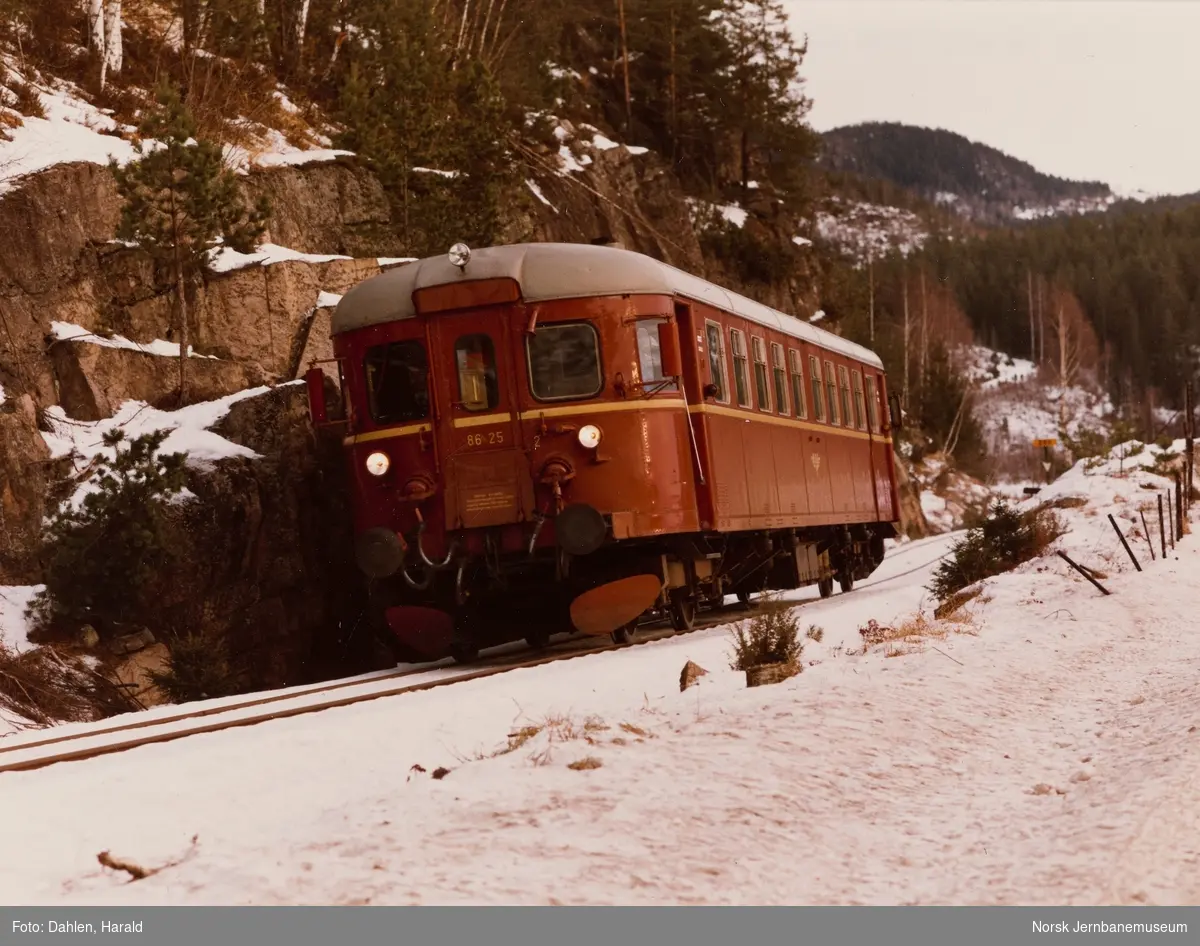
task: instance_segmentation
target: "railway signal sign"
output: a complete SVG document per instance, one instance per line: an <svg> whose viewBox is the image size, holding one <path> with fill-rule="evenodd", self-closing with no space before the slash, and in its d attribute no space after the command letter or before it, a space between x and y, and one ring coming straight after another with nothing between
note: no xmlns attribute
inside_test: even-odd
<svg viewBox="0 0 1200 946"><path fill-rule="evenodd" d="M1035 438L1033 442L1034 449L1042 448L1044 452L1042 463L1043 468L1046 475L1047 482L1050 482L1050 474L1052 466L1051 453L1051 448L1057 445L1057 438Z"/></svg>

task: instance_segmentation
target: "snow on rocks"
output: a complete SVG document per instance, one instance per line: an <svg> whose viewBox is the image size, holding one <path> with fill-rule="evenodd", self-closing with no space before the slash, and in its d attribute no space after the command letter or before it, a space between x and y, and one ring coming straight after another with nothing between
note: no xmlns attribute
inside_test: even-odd
<svg viewBox="0 0 1200 946"><path fill-rule="evenodd" d="M51 334L59 341L75 341L105 347L137 351L145 354L178 358L180 354L180 344L159 340L144 344L135 342L116 334L109 337L98 335L80 326L70 323L58 321L51 321ZM215 356L197 354L189 345L188 357L216 360Z"/></svg>
<svg viewBox="0 0 1200 946"><path fill-rule="evenodd" d="M222 273L257 265L266 266L284 262L303 262L316 264L353 259L343 255L326 255L302 253L288 248L269 243L260 245L252 254L244 254L236 251L229 247L219 247L210 251L208 267L214 272Z"/></svg>
<svg viewBox="0 0 1200 946"><path fill-rule="evenodd" d="M170 431L159 449L160 454L184 452L190 465L203 469L218 460L235 457L258 458L258 454L215 433L209 429L225 417L235 402L267 393L272 388L264 386L245 390L218 400L190 405L175 411L159 410L139 401L126 401L111 418L93 422L71 420L59 406L48 407L45 416L52 430L42 434L53 458L73 456L76 475L85 476L91 460L99 455L115 456L115 448L105 447L104 434L117 429L123 430L127 439L158 431ZM70 501L77 504L89 493L97 489L95 482L89 478L81 482ZM181 501L189 498L186 493L174 499ZM304 384L302 380L287 384Z"/></svg>
<svg viewBox="0 0 1200 946"><path fill-rule="evenodd" d="M0 647L15 651L23 650L27 645L27 623L24 611L31 600L45 586L0 586Z"/></svg>

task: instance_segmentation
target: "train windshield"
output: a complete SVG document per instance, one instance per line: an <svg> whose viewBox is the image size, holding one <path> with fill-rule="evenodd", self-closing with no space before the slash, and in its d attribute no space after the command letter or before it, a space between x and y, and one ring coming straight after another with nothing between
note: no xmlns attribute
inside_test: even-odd
<svg viewBox="0 0 1200 946"><path fill-rule="evenodd" d="M600 361L598 335L589 323L543 324L536 328L533 336L527 338L526 344L532 394L536 399L544 401L588 398L599 394L604 385Z"/></svg>
<svg viewBox="0 0 1200 946"><path fill-rule="evenodd" d="M369 406L372 418L378 424L406 423L425 419L429 416L428 362L423 344L415 339L374 346L367 350L364 365Z"/></svg>

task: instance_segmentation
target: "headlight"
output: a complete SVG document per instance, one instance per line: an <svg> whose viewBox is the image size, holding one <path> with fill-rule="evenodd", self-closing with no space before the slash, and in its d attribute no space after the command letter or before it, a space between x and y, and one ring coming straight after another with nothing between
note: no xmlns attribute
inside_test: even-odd
<svg viewBox="0 0 1200 946"><path fill-rule="evenodd" d="M578 433L578 441L584 448L591 449L595 449L599 445L602 435L600 429L594 425L589 424L583 426Z"/></svg>
<svg viewBox="0 0 1200 946"><path fill-rule="evenodd" d="M373 475L378 477L384 475L390 467L390 459L385 453L379 452L373 452L366 458L366 467L368 472Z"/></svg>
<svg viewBox="0 0 1200 946"><path fill-rule="evenodd" d="M461 269L465 268L471 257L471 249L465 244L460 242L453 245L448 252L448 257L451 264Z"/></svg>

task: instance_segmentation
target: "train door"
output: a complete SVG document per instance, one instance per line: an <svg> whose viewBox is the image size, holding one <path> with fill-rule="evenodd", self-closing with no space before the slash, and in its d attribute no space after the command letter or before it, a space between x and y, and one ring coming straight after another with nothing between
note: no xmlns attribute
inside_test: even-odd
<svg viewBox="0 0 1200 946"><path fill-rule="evenodd" d="M439 378L438 440L445 457L446 529L453 530L498 526L530 519L535 495L520 430L516 371L508 320L495 309L437 316L430 320L431 354Z"/></svg>

